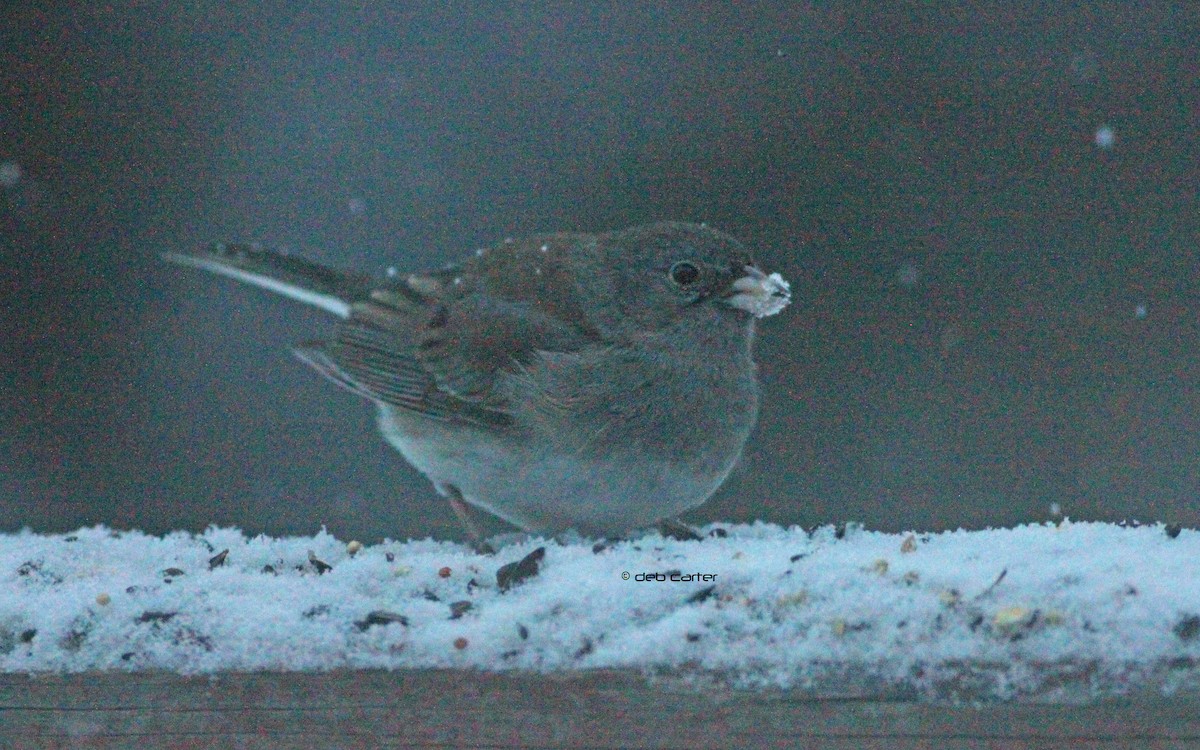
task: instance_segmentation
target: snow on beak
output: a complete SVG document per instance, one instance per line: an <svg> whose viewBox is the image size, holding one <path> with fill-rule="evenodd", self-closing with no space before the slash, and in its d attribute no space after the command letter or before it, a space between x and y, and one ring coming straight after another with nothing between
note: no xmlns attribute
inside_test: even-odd
<svg viewBox="0 0 1200 750"><path fill-rule="evenodd" d="M790 284L777 273L767 274L752 265L745 265L742 270L743 275L732 282L730 293L725 299L726 303L733 307L746 311L758 318L763 318L776 314L791 302Z"/></svg>

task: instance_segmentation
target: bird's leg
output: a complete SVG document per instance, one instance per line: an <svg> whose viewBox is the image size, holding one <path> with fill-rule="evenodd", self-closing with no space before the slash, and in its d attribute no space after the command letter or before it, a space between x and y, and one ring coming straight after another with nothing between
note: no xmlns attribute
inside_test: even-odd
<svg viewBox="0 0 1200 750"><path fill-rule="evenodd" d="M704 537L693 527L677 519L664 519L656 524L658 530L663 537L683 541L699 541Z"/></svg>
<svg viewBox="0 0 1200 750"><path fill-rule="evenodd" d="M480 529L470 514L470 510L457 487L450 485L443 485L442 489L449 502L452 509L469 537L472 548L482 554L494 554L495 550L491 546L483 537Z"/></svg>

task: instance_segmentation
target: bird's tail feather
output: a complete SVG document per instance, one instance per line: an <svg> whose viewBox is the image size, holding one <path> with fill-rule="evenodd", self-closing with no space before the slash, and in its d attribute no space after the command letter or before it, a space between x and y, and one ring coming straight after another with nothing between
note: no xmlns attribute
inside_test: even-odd
<svg viewBox="0 0 1200 750"><path fill-rule="evenodd" d="M181 265L190 266L238 280L323 309L344 318L349 316L352 303L369 297L370 282L368 277L339 271L299 257L252 245L218 243L196 256L167 252L162 257L167 261Z"/></svg>

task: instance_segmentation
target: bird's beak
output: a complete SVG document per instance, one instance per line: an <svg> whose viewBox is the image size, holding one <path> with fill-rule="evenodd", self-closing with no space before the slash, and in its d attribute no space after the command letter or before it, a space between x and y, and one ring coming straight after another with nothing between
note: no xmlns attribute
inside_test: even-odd
<svg viewBox="0 0 1200 750"><path fill-rule="evenodd" d="M790 286L778 273L766 274L753 265L745 265L742 270L741 275L732 282L729 293L724 300L728 305L746 311L758 318L763 318L776 314L789 304L791 299Z"/></svg>

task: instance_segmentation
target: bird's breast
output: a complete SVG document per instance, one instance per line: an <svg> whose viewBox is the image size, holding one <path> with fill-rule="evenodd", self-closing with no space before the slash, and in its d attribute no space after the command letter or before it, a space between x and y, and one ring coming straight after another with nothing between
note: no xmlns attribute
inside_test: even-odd
<svg viewBox="0 0 1200 750"><path fill-rule="evenodd" d="M510 403L519 404L516 419L518 427L549 451L569 451L578 456L602 459L633 455L639 460L689 464L702 473L725 473L737 459L758 415L758 392L753 364L747 351L744 356L717 356L713 353L668 352L630 348L564 355L546 354L517 385Z"/></svg>

